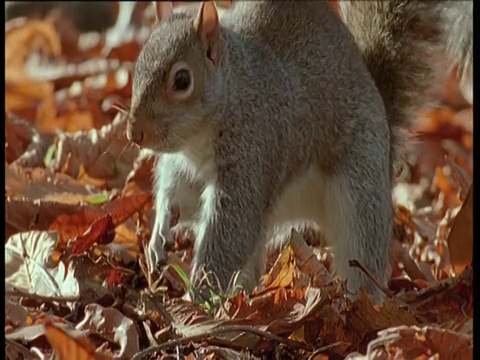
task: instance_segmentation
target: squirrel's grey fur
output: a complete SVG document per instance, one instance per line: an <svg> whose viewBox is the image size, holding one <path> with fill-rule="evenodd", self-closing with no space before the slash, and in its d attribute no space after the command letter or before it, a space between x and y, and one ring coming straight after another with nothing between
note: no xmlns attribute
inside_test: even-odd
<svg viewBox="0 0 480 360"><path fill-rule="evenodd" d="M327 1L259 1L237 2L233 8L221 15L218 37L218 59L213 65L207 57L207 50L195 30L192 16L181 12L160 23L144 46L135 65L129 134L142 132L141 145L161 153L156 172L156 199L157 221L149 247L149 262L156 267L163 258L161 247L168 240L169 207L186 191L195 194L192 209L198 210L195 220L196 238L192 277L197 282L199 268L214 272L224 291L236 272L241 272L236 283L252 290L264 270L265 244L270 234L287 223L308 222L318 224L333 247L335 270L354 295L362 285L378 301L382 299L382 293L361 270L349 266L348 261L355 258L382 284L386 284L389 272L389 253L392 236L392 172L397 130L408 124L408 120L430 100L428 84L437 81L434 52L441 42L440 11L423 1L386 1L363 1L342 5L346 27ZM176 102L169 97L166 79L170 68L179 60L186 62L193 71L195 84L192 95L186 101Z"/></svg>

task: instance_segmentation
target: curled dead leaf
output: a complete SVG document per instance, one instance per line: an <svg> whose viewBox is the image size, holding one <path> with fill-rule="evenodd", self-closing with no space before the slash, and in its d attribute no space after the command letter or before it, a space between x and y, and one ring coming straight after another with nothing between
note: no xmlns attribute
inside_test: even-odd
<svg viewBox="0 0 480 360"><path fill-rule="evenodd" d="M293 228L290 237L290 243L295 254L296 263L299 269L305 273L313 278L316 284L328 284L332 279L330 274L326 267L320 262L315 254L305 241L303 237L296 231Z"/></svg>
<svg viewBox="0 0 480 360"><path fill-rule="evenodd" d="M403 303L395 298L387 298L381 307L375 306L374 307L364 288L360 288L360 297L352 303L352 310L345 313L347 327L362 337L373 332L393 326L402 325L417 325L418 321L415 317L409 310L405 308Z"/></svg>
<svg viewBox="0 0 480 360"><path fill-rule="evenodd" d="M466 200L467 195L472 179L470 175L466 170L461 167L453 160L450 157L446 156L446 161L448 165L452 171L452 175L460 186L460 192L459 196L462 201Z"/></svg>
<svg viewBox="0 0 480 360"><path fill-rule="evenodd" d="M113 222L112 216L109 212L106 215L101 217L94 221L90 227L83 235L77 236L72 246L72 254L77 255L81 254L89 250L91 246L95 243L100 244L108 244L114 240L115 234L115 228Z"/></svg>
<svg viewBox="0 0 480 360"><path fill-rule="evenodd" d="M54 96L54 88L52 84L45 82L40 82L28 79L18 83L11 82L7 80L5 84L5 109L7 112L11 112L34 123L39 119L51 119L55 117Z"/></svg>
<svg viewBox="0 0 480 360"><path fill-rule="evenodd" d="M113 357L119 359L129 359L140 350L139 343L139 337L134 322L117 310L113 308L105 308L98 304L90 304L85 307L85 319L79 323L76 328L80 330L84 330L88 329L91 333L95 333L120 346L120 351Z"/></svg>
<svg viewBox="0 0 480 360"><path fill-rule="evenodd" d="M271 289L282 287L290 287L293 285L294 277L294 254L293 250L291 246L287 244L281 252L275 263L269 273L263 279L263 284L266 290Z"/></svg>

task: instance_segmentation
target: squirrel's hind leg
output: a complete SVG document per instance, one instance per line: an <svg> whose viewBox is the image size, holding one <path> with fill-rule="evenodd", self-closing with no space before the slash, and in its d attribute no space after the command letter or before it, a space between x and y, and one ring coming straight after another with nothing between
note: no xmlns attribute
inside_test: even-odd
<svg viewBox="0 0 480 360"><path fill-rule="evenodd" d="M347 289L353 299L359 295L359 289L362 285L378 304L384 299L384 293L366 275L360 268L350 266L349 261L356 260L363 265L378 282L385 287L387 283L389 270L390 248L392 236L393 213L388 168L376 167L374 161L367 162L361 161L354 164L344 166L342 170L335 175L330 176L325 183L325 211L321 224L326 239L332 246L334 257L333 264L337 274L342 280L347 280Z"/></svg>
<svg viewBox="0 0 480 360"><path fill-rule="evenodd" d="M218 182L207 185L202 195L202 207L201 214L196 231L195 255L191 272L192 282L197 286L202 298L209 298L209 287L224 294L230 294L241 288L250 291L254 288L264 270L265 252L264 229L265 225L263 204L267 203L262 198L264 189L257 184L254 178L248 178L249 172L240 166L238 172L228 171L218 174Z"/></svg>

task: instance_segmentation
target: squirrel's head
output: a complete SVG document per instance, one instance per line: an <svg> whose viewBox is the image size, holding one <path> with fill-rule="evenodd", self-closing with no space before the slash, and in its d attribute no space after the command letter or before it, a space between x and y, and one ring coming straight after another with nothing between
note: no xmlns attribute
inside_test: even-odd
<svg viewBox="0 0 480 360"><path fill-rule="evenodd" d="M194 12L174 12L171 2L156 2L157 24L138 57L133 70L133 89L130 114L127 129L127 138L143 147L162 152L174 152L184 147L192 137L209 130L210 119L218 106L221 93L221 73L219 69L219 49L221 45L220 27L216 5L212 2L201 3L199 10Z"/></svg>

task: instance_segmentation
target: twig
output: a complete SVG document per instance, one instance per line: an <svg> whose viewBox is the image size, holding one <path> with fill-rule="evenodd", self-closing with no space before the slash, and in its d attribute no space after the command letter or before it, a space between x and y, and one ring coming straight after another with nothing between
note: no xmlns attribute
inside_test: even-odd
<svg viewBox="0 0 480 360"><path fill-rule="evenodd" d="M77 297L66 297L50 296L46 296L37 294L33 294L29 293L19 290L7 290L4 295L23 297L41 301L46 302L57 302L61 303L70 302L75 302L79 300L79 298Z"/></svg>
<svg viewBox="0 0 480 360"><path fill-rule="evenodd" d="M257 329L251 326L243 325L226 325L212 330L207 334L199 334L177 339L167 341L157 346L150 347L140 352L133 356L132 360L138 360L142 359L146 356L159 351L173 347L201 340L205 340L216 335L228 332L247 332L258 336L273 342L283 343L291 348L299 349L312 350L311 346L297 341L286 339L267 331Z"/></svg>
<svg viewBox="0 0 480 360"><path fill-rule="evenodd" d="M349 260L349 266L352 267L358 267L361 271L365 273L365 274L382 292L388 297L392 299L394 297L392 293L386 287L379 283L377 279L373 277L369 270L364 267L358 260Z"/></svg>
<svg viewBox="0 0 480 360"><path fill-rule="evenodd" d="M173 329L175 326L175 321L171 315L160 303L156 303L152 298L153 296L149 294L145 294L145 300L147 300L149 304L150 305L162 316L164 321L167 326L171 326Z"/></svg>
<svg viewBox="0 0 480 360"><path fill-rule="evenodd" d="M394 296L388 289L380 284L371 274L359 261L355 260L350 260L349 265L353 267L357 267L361 269L371 280L386 296L392 300L394 300L406 308L419 319L423 322L428 322L426 318L419 314L414 311L413 307L403 300L399 298Z"/></svg>
<svg viewBox="0 0 480 360"><path fill-rule="evenodd" d="M338 346L338 345L345 344L345 342L339 341L334 343L333 343L319 348L314 351L309 358L309 360L314 359L316 355L320 354L326 351L328 351Z"/></svg>
<svg viewBox="0 0 480 360"><path fill-rule="evenodd" d="M143 297L146 305L148 304L155 310L160 314L166 326L160 331L167 333L170 337L175 338L179 337L177 329L175 323L175 321L169 312L159 303L153 302L153 295L144 293Z"/></svg>

